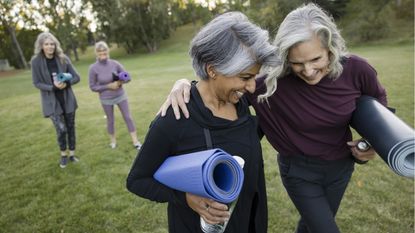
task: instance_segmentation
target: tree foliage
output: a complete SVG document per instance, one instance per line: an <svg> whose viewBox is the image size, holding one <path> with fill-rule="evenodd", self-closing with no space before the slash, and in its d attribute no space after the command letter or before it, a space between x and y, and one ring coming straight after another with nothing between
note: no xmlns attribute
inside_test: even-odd
<svg viewBox="0 0 415 233"><path fill-rule="evenodd" d="M9 0L0 0L0 21L6 39L9 36L12 47L11 45L8 50L12 53L7 53L6 46L9 43L4 43L3 53L6 52L4 57L9 60L12 65L18 68L27 68L29 67L21 46L18 39L18 31L16 32L18 22L29 18L23 13L22 9L26 9L27 5L24 1L13 2Z"/></svg>
<svg viewBox="0 0 415 233"><path fill-rule="evenodd" d="M393 16L391 5L394 2L390 0L351 0L346 9L346 15L343 19L342 23L344 36L348 38L352 42L364 42L382 39L387 35L389 31L391 26L389 21ZM372 9L370 10L360 10L362 9Z"/></svg>
<svg viewBox="0 0 415 233"><path fill-rule="evenodd" d="M152 53L157 51L161 41L170 37L171 32L181 25L192 23L196 31L198 23L205 24L214 15L233 10L241 11L245 13L255 22L269 31L272 37L276 32L279 25L286 15L291 11L304 3L313 2L318 4L333 16L347 39L356 42L363 42L377 40L391 35L397 27L392 25L413 24L414 10L414 0L226 0L211 0L204 3L196 0L42 0L35 1L27 0L0 0L0 41L2 45L0 49L0 58L7 58L11 64L17 68L23 68L33 52L33 43L38 33L45 30L50 30L59 39L66 54L74 56L78 61L78 52L98 40L106 40L109 44L114 43L124 48L127 53L147 52ZM91 22L96 22L96 30L91 31L92 26Z"/></svg>
<svg viewBox="0 0 415 233"><path fill-rule="evenodd" d="M79 5L74 1L47 0L43 0L43 5L46 5L46 1L51 5L48 7L43 7L38 10L41 15L47 16L53 20L47 21L45 19L44 24L59 40L65 53L70 56L72 53L76 61L79 60L78 49L85 50L88 43L87 36L89 31L86 23L85 10L88 5L83 3L82 1L78 1Z"/></svg>
<svg viewBox="0 0 415 233"><path fill-rule="evenodd" d="M171 0L160 1L156 0L135 0L113 1L89 0L94 8L101 23L102 32L99 39L104 39L116 42L125 48L128 53L133 53L138 51L140 47L144 47L150 53L157 51L160 42L169 37L171 32L176 28L179 22L178 13L178 2Z"/></svg>

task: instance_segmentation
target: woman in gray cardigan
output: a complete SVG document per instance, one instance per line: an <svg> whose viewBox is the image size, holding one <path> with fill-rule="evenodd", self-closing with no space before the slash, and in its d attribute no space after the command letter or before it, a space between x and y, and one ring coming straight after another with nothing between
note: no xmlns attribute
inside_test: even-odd
<svg viewBox="0 0 415 233"><path fill-rule="evenodd" d="M75 112L77 108L77 102L71 87L80 81L80 77L67 56L65 56L59 42L54 35L48 32L44 32L39 34L35 43L34 54L31 61L32 73L32 78L34 86L40 90L42 107L44 117L49 117L52 121L56 129L58 144L61 152L60 167L64 169L69 161L78 162L79 160L75 155L76 138L75 135ZM69 158L66 150L69 149Z"/></svg>

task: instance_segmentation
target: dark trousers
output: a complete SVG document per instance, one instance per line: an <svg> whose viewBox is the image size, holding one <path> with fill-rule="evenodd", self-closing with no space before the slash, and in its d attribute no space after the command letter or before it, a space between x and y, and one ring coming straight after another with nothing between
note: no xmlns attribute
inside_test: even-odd
<svg viewBox="0 0 415 233"><path fill-rule="evenodd" d="M50 118L52 121L55 127L57 136L57 141L61 151L65 151L68 145L70 151L71 150L75 150L76 139L75 132L75 112L71 112L73 113L69 113L58 115L51 115Z"/></svg>
<svg viewBox="0 0 415 233"><path fill-rule="evenodd" d="M299 212L301 216L297 228L296 233L340 233L335 221L335 216L354 169L354 162L352 157L334 161L329 161L311 158L302 155L298 156L288 156L278 155L278 161L282 182L287 191L289 196Z"/></svg>

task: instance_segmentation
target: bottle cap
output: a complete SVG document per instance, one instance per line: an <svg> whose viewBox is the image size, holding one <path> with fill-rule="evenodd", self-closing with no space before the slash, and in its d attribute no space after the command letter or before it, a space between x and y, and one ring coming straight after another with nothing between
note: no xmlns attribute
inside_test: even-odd
<svg viewBox="0 0 415 233"><path fill-rule="evenodd" d="M238 163L241 167L242 168L243 168L245 163L244 159L239 156L235 155L237 156L233 156L233 157Z"/></svg>

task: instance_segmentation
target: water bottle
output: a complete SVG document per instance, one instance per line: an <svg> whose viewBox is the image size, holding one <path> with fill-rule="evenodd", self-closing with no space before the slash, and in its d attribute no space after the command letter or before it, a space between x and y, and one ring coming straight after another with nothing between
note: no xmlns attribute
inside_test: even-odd
<svg viewBox="0 0 415 233"><path fill-rule="evenodd" d="M200 217L200 222L201 228L204 233L223 233L225 230L228 223L228 221L216 224L212 224L206 223L202 217ZM228 204L228 210L230 214L231 215L235 207L238 200L238 198L232 202ZM238 156L233 156L233 157L238 163L241 167L242 169L244 166L245 161L240 157Z"/></svg>
<svg viewBox="0 0 415 233"><path fill-rule="evenodd" d="M58 73L54 72L53 71L52 76L54 82L58 82L57 75L57 74Z"/></svg>

